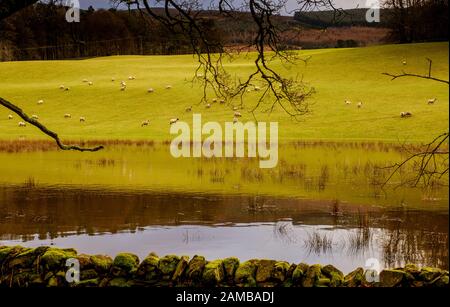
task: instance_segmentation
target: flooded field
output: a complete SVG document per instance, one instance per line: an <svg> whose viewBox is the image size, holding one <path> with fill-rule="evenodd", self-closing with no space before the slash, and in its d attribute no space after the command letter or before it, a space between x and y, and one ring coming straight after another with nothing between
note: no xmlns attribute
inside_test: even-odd
<svg viewBox="0 0 450 307"><path fill-rule="evenodd" d="M123 251L136 253L143 259L151 250L161 255L170 254L203 255L211 259L236 256L242 259L269 258L298 262L334 264L345 272L364 265L368 258L378 258L384 267L396 267L408 262L439 267L448 268L448 188L436 186L425 190L398 185L408 177L408 172L400 173L385 190L379 186L389 171L382 168L401 160L402 152L397 148L381 144L355 144L322 143L318 144L292 144L280 147L280 160L277 169L259 170L257 160L231 159L173 159L168 152L168 146L156 145L134 146L110 146L107 151L89 154L53 151L0 152L0 245L20 244L27 246L52 245L60 247L73 247L84 253L113 255Z"/></svg>

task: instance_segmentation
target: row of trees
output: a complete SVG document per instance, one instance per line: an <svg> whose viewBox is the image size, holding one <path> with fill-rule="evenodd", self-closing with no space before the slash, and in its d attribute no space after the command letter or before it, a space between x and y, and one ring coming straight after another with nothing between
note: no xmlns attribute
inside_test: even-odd
<svg viewBox="0 0 450 307"><path fill-rule="evenodd" d="M392 31L393 38L402 43L406 43L435 40L448 40L448 0L384 0L384 6L390 11L388 23Z"/></svg>
<svg viewBox="0 0 450 307"><path fill-rule="evenodd" d="M65 19L66 9L56 3L51 2L47 4L37 4L26 8L0 22L0 60L49 60L86 57L131 54L182 54L190 52L190 47L184 38L147 18L142 18L138 11L100 10L89 9L81 11L81 23L68 23ZM213 19L203 22L204 31L216 40L220 38Z"/></svg>

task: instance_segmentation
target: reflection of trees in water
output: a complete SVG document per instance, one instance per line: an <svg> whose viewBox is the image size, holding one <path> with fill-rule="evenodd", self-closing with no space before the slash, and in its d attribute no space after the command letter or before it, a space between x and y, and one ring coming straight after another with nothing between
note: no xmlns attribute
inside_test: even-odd
<svg viewBox="0 0 450 307"><path fill-rule="evenodd" d="M320 234L317 230L311 233L307 231L307 237L304 241L304 245L306 248L308 255L313 254L319 256L322 254L326 255L327 254L332 254L333 246L334 245L333 238L329 235L325 233Z"/></svg>
<svg viewBox="0 0 450 307"><path fill-rule="evenodd" d="M448 241L448 233L438 233L420 230L413 231L402 229L399 227L396 229L388 229L383 233L382 240L383 261L387 267L397 267L407 263L413 263L436 267L448 268L448 250L449 246Z"/></svg>

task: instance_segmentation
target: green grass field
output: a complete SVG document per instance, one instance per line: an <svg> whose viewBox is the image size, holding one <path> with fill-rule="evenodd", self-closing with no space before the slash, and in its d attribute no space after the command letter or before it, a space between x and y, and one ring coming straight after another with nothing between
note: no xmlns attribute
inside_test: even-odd
<svg viewBox="0 0 450 307"><path fill-rule="evenodd" d="M58 132L63 139L131 139L170 140L169 119L175 117L191 122L193 114L183 111L192 104L194 113L202 113L204 121L211 120L222 122L233 120L233 112L225 106L214 103L210 110L198 104L202 90L188 82L194 74L195 60L192 56L122 56L85 60L59 61L11 62L0 63L0 96L22 107L27 114L36 114L47 127ZM258 114L260 120L278 121L280 138L285 141L301 139L328 140L370 140L399 142L423 142L448 129L449 98L447 85L420 79L408 78L392 81L381 73L386 72L397 73L404 69L410 72L423 73L427 71L426 57L433 59L435 76L447 79L449 71L448 43L431 43L425 44L380 46L354 49L334 49L301 51L301 56L312 56L307 66L301 63L285 72L290 75L303 74L305 81L316 88L317 92L312 99L312 113L299 122L294 121L279 109L270 114ZM30 139L47 139L37 129L29 125L25 128L18 128L19 117L15 115L13 120L8 120L9 110L0 107L0 139L16 139L21 136ZM252 54L238 58L229 65L229 70L243 76L253 71ZM251 93L246 99L246 105L253 106L257 93ZM409 119L400 119L401 111L411 111L414 116ZM126 91L122 92L118 83L124 79L128 86ZM59 89L60 83L72 89L68 93ZM434 105L428 105L427 100L436 97L439 101ZM150 119L150 126L142 128L141 121ZM253 118L243 110L243 122ZM88 86L82 79L93 80L94 86ZM364 104L362 109L357 109L356 102L361 100ZM79 123L79 116L87 117L85 123ZM149 87L155 88L155 93L146 93ZM65 113L70 113L73 119L64 119ZM354 103L348 106L343 102L348 99ZM174 86L171 90L164 89L167 84ZM36 104L39 99L46 101L43 105ZM130 75L136 76L136 80L128 81ZM283 70L281 63L273 64ZM407 60L407 66L402 65L403 59Z"/></svg>

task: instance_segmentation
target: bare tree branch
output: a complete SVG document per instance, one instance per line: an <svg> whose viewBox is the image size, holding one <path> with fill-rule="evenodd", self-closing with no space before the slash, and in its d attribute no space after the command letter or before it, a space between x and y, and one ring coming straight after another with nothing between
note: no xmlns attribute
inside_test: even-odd
<svg viewBox="0 0 450 307"><path fill-rule="evenodd" d="M392 80L395 80L399 78L406 77L414 77L419 78L426 79L439 82L444 83L448 85L450 80L446 80L438 78L432 76L432 60L428 58L427 57L427 61L429 62L428 70L428 74L424 75L414 74L403 71L402 74L400 74L384 73L382 74L387 76L392 77Z"/></svg>
<svg viewBox="0 0 450 307"><path fill-rule="evenodd" d="M45 134L49 136L54 139L59 148L63 150L71 150L83 152L95 152L104 149L104 146L99 146L91 148L86 148L74 145L67 145L63 144L58 135L54 132L50 130L42 124L36 120L32 118L30 118L27 114L23 112L23 110L10 102L0 97L0 104L5 107L12 111L21 117L25 121L41 130Z"/></svg>

